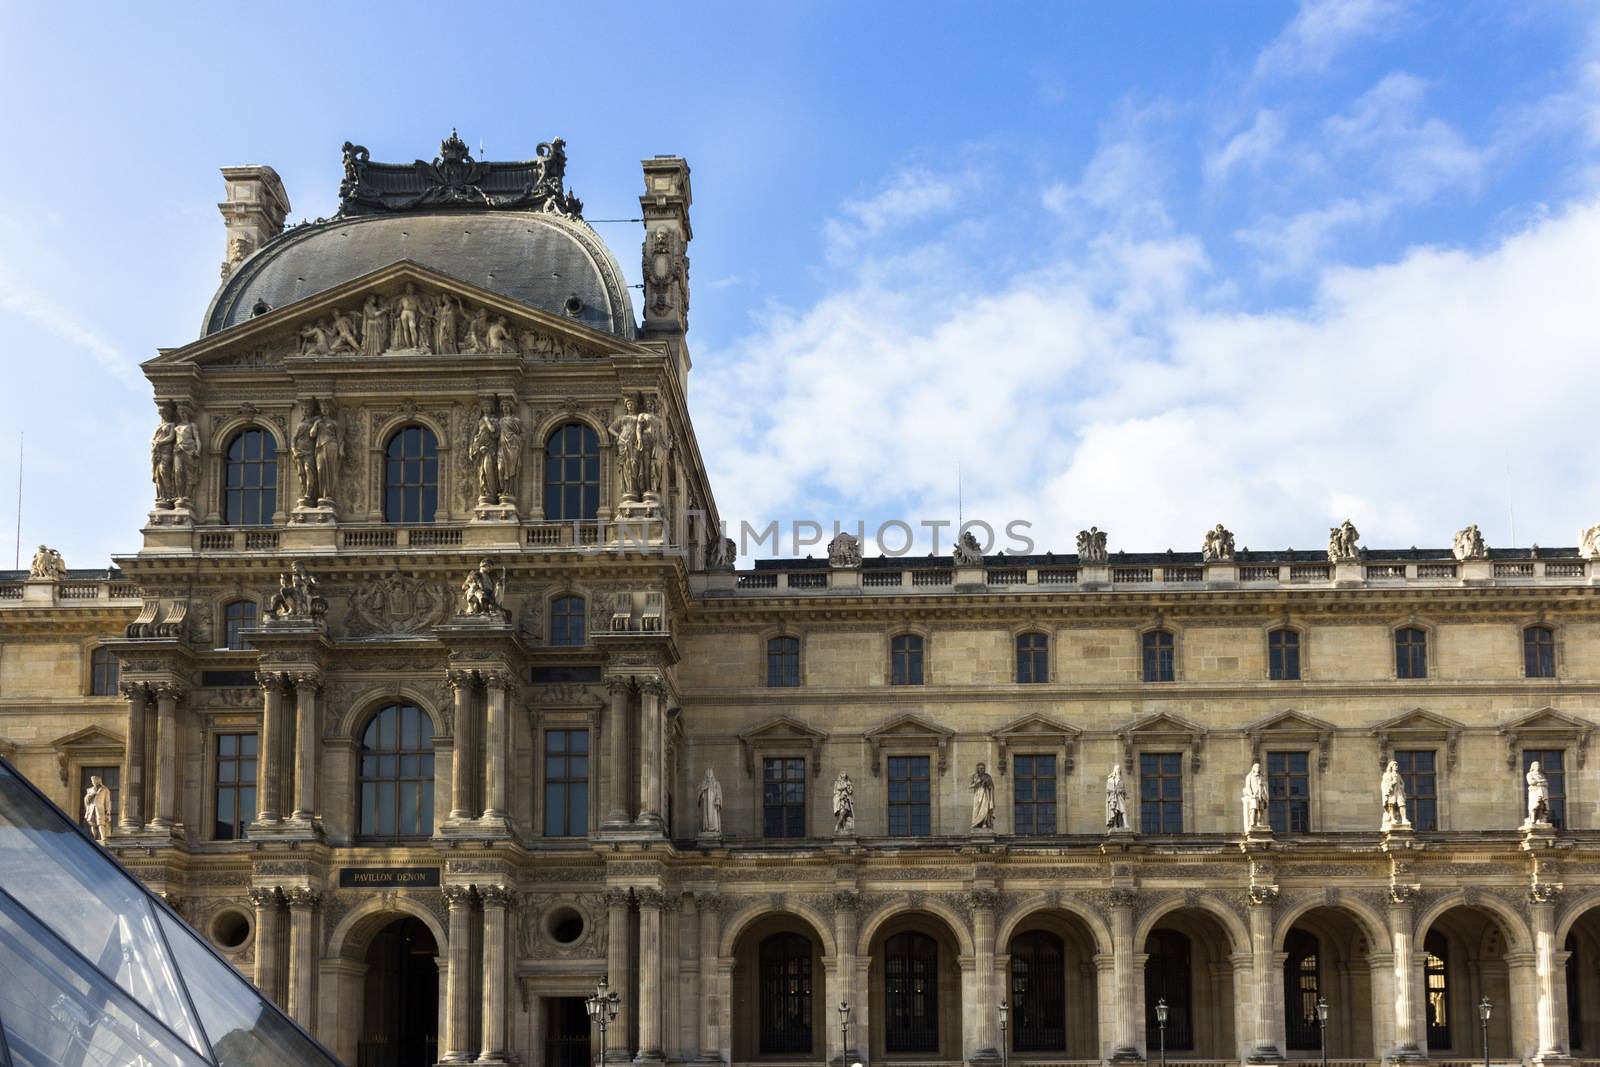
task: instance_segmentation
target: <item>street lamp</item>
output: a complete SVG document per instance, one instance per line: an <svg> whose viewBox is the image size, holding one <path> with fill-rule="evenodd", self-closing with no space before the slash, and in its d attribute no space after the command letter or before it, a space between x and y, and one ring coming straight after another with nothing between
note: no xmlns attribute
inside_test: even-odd
<svg viewBox="0 0 1600 1067"><path fill-rule="evenodd" d="M1166 1063L1165 1052L1165 1032L1169 1009L1164 997L1160 997L1156 1003L1155 1012L1158 1024L1160 1047L1160 1061L1161 1067L1165 1067Z"/></svg>
<svg viewBox="0 0 1600 1067"><path fill-rule="evenodd" d="M619 1014L619 996L615 991L609 990L607 976L602 975L593 994L585 1000L585 1007L592 1024L598 1025L600 1032L599 1050L596 1059L597 1064L603 1063L606 1046L606 1035L609 1024L615 1021Z"/></svg>
<svg viewBox="0 0 1600 1067"><path fill-rule="evenodd" d="M850 1009L847 1001L841 1000L837 1009L840 1017L841 1035L841 1044L840 1063L842 1067L848 1062L848 1027L850 1019Z"/></svg>
<svg viewBox="0 0 1600 1067"><path fill-rule="evenodd" d="M1483 1061L1485 1067L1489 1067L1488 1030L1488 1026L1492 1011L1492 1001L1484 994L1478 1005L1482 1035Z"/></svg>
<svg viewBox="0 0 1600 1067"><path fill-rule="evenodd" d="M1000 1049L1002 1061L1002 1067L1007 1067L1008 1057L1008 1043L1007 1036L1009 1007L1006 1000L1002 999L998 1006L998 1016L1000 1032Z"/></svg>
<svg viewBox="0 0 1600 1067"><path fill-rule="evenodd" d="M1319 1028L1320 1055L1322 1067L1327 1067L1327 1055L1326 1034L1329 1010L1329 1006L1325 997L1319 995L1316 1002L1315 1007Z"/></svg>

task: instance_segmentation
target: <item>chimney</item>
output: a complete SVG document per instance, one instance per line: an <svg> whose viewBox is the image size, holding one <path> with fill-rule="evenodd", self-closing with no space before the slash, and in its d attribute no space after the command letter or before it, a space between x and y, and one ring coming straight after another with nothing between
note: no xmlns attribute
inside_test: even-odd
<svg viewBox="0 0 1600 1067"><path fill-rule="evenodd" d="M221 276L225 281L247 257L283 230L290 203L280 178L273 168L262 164L220 168L226 184L226 200L218 204L226 226L225 259L221 266Z"/></svg>
<svg viewBox="0 0 1600 1067"><path fill-rule="evenodd" d="M640 203L646 233L643 250L644 330L647 335L681 337L686 330L689 296L687 248L693 237L688 213L692 198L689 179L690 169L685 160L675 156L656 156L642 162L645 187Z"/></svg>

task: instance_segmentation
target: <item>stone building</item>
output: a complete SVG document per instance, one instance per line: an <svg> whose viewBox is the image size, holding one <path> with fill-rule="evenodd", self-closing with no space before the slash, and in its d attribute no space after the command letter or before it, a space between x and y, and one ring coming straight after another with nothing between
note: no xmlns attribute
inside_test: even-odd
<svg viewBox="0 0 1600 1067"><path fill-rule="evenodd" d="M1471 526L1443 550L1365 548L1347 523L1322 551L1250 552L1219 526L1196 552L1117 552L1093 529L1068 554L998 555L966 542L942 558L867 558L844 536L821 559L763 560L741 571L724 540L688 409L689 167L676 156L644 161L642 309L565 183L565 146L552 140L525 163L478 162L452 134L434 161L385 165L347 144L339 216L284 228L289 196L270 167L226 167L224 276L196 339L145 363L159 415L150 450L155 501L139 547L108 571L73 571L43 548L30 574L0 574L0 754L72 811L96 777L111 794L107 847L348 1064L593 1063L585 999L604 975L619 999L604 1038L608 1061L988 1063L1141 1060L1270 1061L1328 1056L1343 1061L1480 1059L1546 1062L1600 1055L1600 786L1586 758L1600 702L1599 528L1573 549L1488 549Z"/></svg>

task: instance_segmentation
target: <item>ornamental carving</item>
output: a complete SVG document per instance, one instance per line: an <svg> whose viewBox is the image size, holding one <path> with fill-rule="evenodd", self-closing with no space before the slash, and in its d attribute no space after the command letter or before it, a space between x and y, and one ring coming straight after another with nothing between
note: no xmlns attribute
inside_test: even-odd
<svg viewBox="0 0 1600 1067"><path fill-rule="evenodd" d="M341 216L433 209L514 209L540 211L575 219L581 218L582 202L563 187L567 157L562 137L536 145L534 160L510 162L481 162L473 158L468 147L453 128L451 135L440 142L439 154L431 162L417 160L410 164L373 163L367 148L346 141L342 150L343 178L339 187Z"/></svg>
<svg viewBox="0 0 1600 1067"><path fill-rule="evenodd" d="M450 614L451 596L446 584L408 577L397 570L371 583L358 586L350 596L345 628L350 637L423 633L447 620Z"/></svg>

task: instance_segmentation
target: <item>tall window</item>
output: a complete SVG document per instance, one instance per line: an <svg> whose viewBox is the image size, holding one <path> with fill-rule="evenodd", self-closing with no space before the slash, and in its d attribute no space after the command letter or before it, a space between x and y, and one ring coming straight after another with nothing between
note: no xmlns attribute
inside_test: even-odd
<svg viewBox="0 0 1600 1067"><path fill-rule="evenodd" d="M223 615L224 630L222 647L233 650L242 650L252 647L243 635L243 630L257 626L257 604L250 600L234 600L225 605Z"/></svg>
<svg viewBox="0 0 1600 1067"><path fill-rule="evenodd" d="M1174 637L1170 631L1162 630L1153 630L1142 634L1142 656L1143 678L1144 682L1170 682L1175 680Z"/></svg>
<svg viewBox="0 0 1600 1067"><path fill-rule="evenodd" d="M1396 676L1402 679L1419 679L1427 677L1427 664L1426 631L1415 627L1405 627L1396 631L1394 636L1395 648Z"/></svg>
<svg viewBox="0 0 1600 1067"><path fill-rule="evenodd" d="M277 465L276 441L271 434L259 428L247 428L234 435L226 449L222 506L223 522L228 525L266 525L271 523L276 507Z"/></svg>
<svg viewBox="0 0 1600 1067"><path fill-rule="evenodd" d="M931 833L931 789L929 775L929 756L890 756L888 760L888 816L889 834L893 836L925 836Z"/></svg>
<svg viewBox="0 0 1600 1067"><path fill-rule="evenodd" d="M799 933L779 933L762 940L759 950L760 987L760 1054L792 1053L809 1054L813 1047L812 1022L813 1018L812 983L813 952L811 942Z"/></svg>
<svg viewBox="0 0 1600 1067"><path fill-rule="evenodd" d="M885 1031L885 1051L889 1053L937 1052L939 1048L938 1031L938 949L933 937L912 931L891 936L885 943L885 1005L887 1017Z"/></svg>
<svg viewBox="0 0 1600 1067"><path fill-rule="evenodd" d="M806 835L805 814L805 760L785 757L763 759L763 835L768 838L802 838Z"/></svg>
<svg viewBox="0 0 1600 1067"><path fill-rule="evenodd" d="M1546 750L1524 749L1522 767L1525 776L1533 762L1539 762L1542 775L1547 779L1549 817L1552 824L1558 829L1565 828L1565 797L1564 750L1558 749Z"/></svg>
<svg viewBox="0 0 1600 1067"><path fill-rule="evenodd" d="M1431 1050L1447 1050L1452 1048L1451 1025L1447 971L1447 942L1445 937L1436 930L1427 934L1424 945L1427 1044Z"/></svg>
<svg viewBox="0 0 1600 1067"><path fill-rule="evenodd" d="M432 430L424 426L412 425L401 428L390 437L386 446L384 489L384 520L393 523L433 523L438 504L438 471L437 440Z"/></svg>
<svg viewBox="0 0 1600 1067"><path fill-rule="evenodd" d="M577 596L556 597L551 606L550 644L556 646L582 646L586 644L587 609L584 598Z"/></svg>
<svg viewBox="0 0 1600 1067"><path fill-rule="evenodd" d="M923 685L923 672L924 642L921 636L914 634L902 634L894 637L891 642L891 685Z"/></svg>
<svg viewBox="0 0 1600 1067"><path fill-rule="evenodd" d="M80 768L79 799L90 786L92 778L98 776L110 794L110 822L113 827L117 826L120 810L120 766L85 766ZM79 805L79 823L87 828L81 803Z"/></svg>
<svg viewBox="0 0 1600 1067"><path fill-rule="evenodd" d="M554 729L545 731L544 802L544 837L579 837L588 833L589 734L586 729Z"/></svg>
<svg viewBox="0 0 1600 1067"><path fill-rule="evenodd" d="M548 521L591 521L597 518L600 484L600 448L597 433L585 423L571 422L556 428L546 440L544 480L544 515Z"/></svg>
<svg viewBox="0 0 1600 1067"><path fill-rule="evenodd" d="M1529 678L1555 678L1555 638L1553 629L1540 626L1530 626L1523 631L1524 642L1525 676Z"/></svg>
<svg viewBox="0 0 1600 1067"><path fill-rule="evenodd" d="M1063 943L1059 937L1044 931L1032 931L1014 937L1011 942L1011 987L1010 998L1013 1015L1013 1047L1017 1052L1066 1051L1065 1007L1065 976Z"/></svg>
<svg viewBox="0 0 1600 1067"><path fill-rule="evenodd" d="M1016 657L1016 682L1021 683L1044 683L1049 681L1048 646L1048 637L1043 633L1026 633L1017 636L1015 641Z"/></svg>
<svg viewBox="0 0 1600 1067"><path fill-rule="evenodd" d="M1274 680L1299 680L1301 676L1300 665L1300 635L1298 631L1288 628L1281 628L1271 631L1268 636L1269 650L1269 679Z"/></svg>
<svg viewBox="0 0 1600 1067"><path fill-rule="evenodd" d="M1185 935L1171 929L1157 929L1152 932L1146 942L1145 985L1147 1044L1153 1048L1160 1042L1160 1030L1155 1008L1158 1001L1165 999L1169 1011L1166 1029L1166 1046L1167 1050L1190 1051L1194 1049L1194 1031L1192 1014L1191 943Z"/></svg>
<svg viewBox="0 0 1600 1067"><path fill-rule="evenodd" d="M231 733L216 735L214 824L212 836L214 840L238 840L245 837L245 829L255 816L258 757L258 736L254 733Z"/></svg>
<svg viewBox="0 0 1600 1067"><path fill-rule="evenodd" d="M1182 802L1182 753L1141 753L1140 758L1140 832L1145 833L1175 834L1182 832L1183 821Z"/></svg>
<svg viewBox="0 0 1600 1067"><path fill-rule="evenodd" d="M363 733L360 754L360 835L366 837L409 837L430 835L433 827L433 724L427 715L414 705L387 705L370 719Z"/></svg>
<svg viewBox="0 0 1600 1067"><path fill-rule="evenodd" d="M1275 833L1309 833L1309 786L1308 753L1302 752L1271 752L1266 755L1269 805L1269 824Z"/></svg>
<svg viewBox="0 0 1600 1067"><path fill-rule="evenodd" d="M798 687L800 683L799 665L800 643L798 637L785 637L771 638L767 644L767 686L772 687Z"/></svg>
<svg viewBox="0 0 1600 1067"><path fill-rule="evenodd" d="M1023 755L1015 755L1012 762L1014 795L1013 811L1014 833L1019 834L1055 834L1057 830L1057 761L1054 755Z"/></svg>
<svg viewBox="0 0 1600 1067"><path fill-rule="evenodd" d="M1295 1050L1319 1048L1320 1030L1316 1004L1320 994L1318 941L1315 936L1299 928L1293 928L1285 941L1286 957L1283 965L1284 999L1288 1048Z"/></svg>
<svg viewBox="0 0 1600 1067"><path fill-rule="evenodd" d="M1433 750L1399 750L1393 756L1404 783L1408 802L1408 817L1415 830L1438 830L1437 799L1436 755Z"/></svg>
<svg viewBox="0 0 1600 1067"><path fill-rule="evenodd" d="M110 649L102 646L95 648L91 654L91 696L113 696L118 694L119 674L119 661Z"/></svg>

